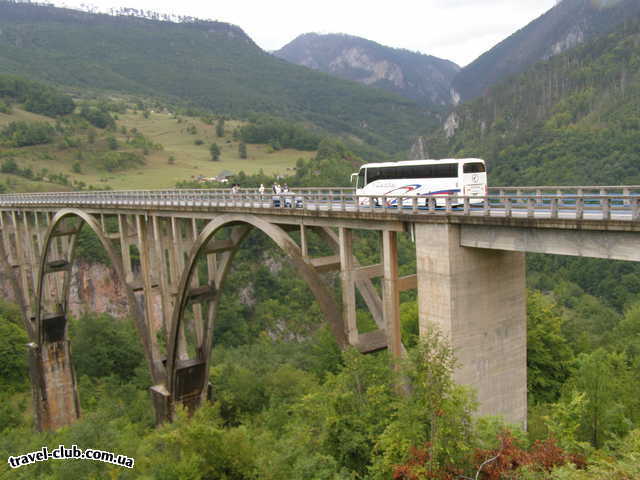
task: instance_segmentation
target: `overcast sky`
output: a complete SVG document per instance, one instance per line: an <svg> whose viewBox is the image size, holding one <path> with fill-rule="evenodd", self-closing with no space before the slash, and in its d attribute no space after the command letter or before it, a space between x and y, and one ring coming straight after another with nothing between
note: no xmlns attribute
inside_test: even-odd
<svg viewBox="0 0 640 480"><path fill-rule="evenodd" d="M378 0L228 0L224 1L182 0L178 2L165 0L84 0L102 11L121 6L222 21L238 25L264 50L277 50L301 34L310 32L327 33L345 33L366 38L388 46L416 51L451 60L463 67L505 38L544 13L556 4L557 0L389 0L383 2ZM79 6L82 0L53 0L56 5Z"/></svg>

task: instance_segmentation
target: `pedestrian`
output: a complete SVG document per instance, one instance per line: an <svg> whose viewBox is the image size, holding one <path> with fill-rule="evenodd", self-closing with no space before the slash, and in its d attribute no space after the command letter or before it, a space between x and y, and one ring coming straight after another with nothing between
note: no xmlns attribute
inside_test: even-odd
<svg viewBox="0 0 640 480"><path fill-rule="evenodd" d="M259 189L260 200L263 200L263 197L265 190L264 184L261 183Z"/></svg>
<svg viewBox="0 0 640 480"><path fill-rule="evenodd" d="M280 193L280 186L276 183L274 183L272 188L273 192L272 200L274 208L275 207L280 207L280 200L281 202Z"/></svg>

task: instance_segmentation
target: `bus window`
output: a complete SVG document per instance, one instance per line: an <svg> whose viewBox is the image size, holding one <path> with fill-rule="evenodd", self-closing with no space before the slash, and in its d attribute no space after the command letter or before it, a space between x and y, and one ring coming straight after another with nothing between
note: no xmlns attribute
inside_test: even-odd
<svg viewBox="0 0 640 480"><path fill-rule="evenodd" d="M366 182L359 180L357 185L359 189L377 180L419 179L442 178L458 178L458 164L454 163L445 163L443 164L415 165L404 165L370 168L366 169ZM475 163L470 165L484 165ZM362 172L358 175L363 175Z"/></svg>
<svg viewBox="0 0 640 480"><path fill-rule="evenodd" d="M356 188L363 188L365 185L365 175L366 169L360 169L358 175L356 184Z"/></svg>
<svg viewBox="0 0 640 480"><path fill-rule="evenodd" d="M430 178L454 178L458 177L458 164L434 164L430 166L433 168L432 174Z"/></svg>
<svg viewBox="0 0 640 480"><path fill-rule="evenodd" d="M463 173L483 173L486 171L484 163L476 162L474 163L468 163L464 164L463 169Z"/></svg>

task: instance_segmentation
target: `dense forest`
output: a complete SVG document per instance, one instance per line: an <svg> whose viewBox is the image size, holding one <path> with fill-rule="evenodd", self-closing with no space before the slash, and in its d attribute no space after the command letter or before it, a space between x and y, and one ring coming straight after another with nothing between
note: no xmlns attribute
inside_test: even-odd
<svg viewBox="0 0 640 480"><path fill-rule="evenodd" d="M640 20L629 20L616 31L537 65L526 72L490 89L488 94L458 108L449 118L447 131L441 130L429 141L430 154L435 157L448 155L477 156L488 159L492 184L499 185L591 185L640 184L640 165L637 161L640 146L640 53L639 48Z"/></svg>

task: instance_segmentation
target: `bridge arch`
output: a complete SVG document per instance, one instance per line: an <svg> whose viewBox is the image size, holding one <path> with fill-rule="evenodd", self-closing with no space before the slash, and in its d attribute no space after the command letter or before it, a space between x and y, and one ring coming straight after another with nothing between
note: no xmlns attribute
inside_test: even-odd
<svg viewBox="0 0 640 480"><path fill-rule="evenodd" d="M171 403L191 403L196 407L206 394L207 374L212 343L214 322L224 280L228 273L231 263L241 244L251 229L259 230L268 236L288 257L315 297L336 339L341 346L347 346L348 342L342 320L342 313L333 296L314 267L305 261L300 248L292 238L280 227L253 215L224 214L217 217L204 227L192 248L181 279L171 321L171 327L167 349L167 388ZM209 243L220 229L235 227L241 229L232 248L228 253L217 276L219 280L213 285L208 285L212 294L201 341L198 349L196 362L190 361L184 362L179 358L181 329L183 328L185 310L189 303L192 280L198 260L207 250ZM194 368L197 362L198 368Z"/></svg>
<svg viewBox="0 0 640 480"><path fill-rule="evenodd" d="M38 272L35 318L36 322L36 341L41 344L43 340L43 319L44 315L43 306L44 286L48 260L52 249L53 239L62 234L71 232L61 232L61 228L68 219L79 220L74 232L69 235L72 239L65 260L70 268L75 258L75 246L77 235L85 224L89 226L100 242L106 253L115 271L119 281L124 286L129 304L130 313L134 318L147 354L151 353L150 347L147 340L147 334L144 325L144 316L139 306L132 289L127 283L121 258L114 250L102 227L94 217L86 212L78 209L62 209L53 217L44 237L43 249L39 257L40 261ZM68 287L63 293L65 302L68 302ZM66 305L63 314L67 314ZM66 276L70 275L69 269ZM150 361L150 355L146 355Z"/></svg>
<svg viewBox="0 0 640 480"><path fill-rule="evenodd" d="M130 286L126 281L122 260L117 254L102 227L94 216L82 210L67 208L56 213L51 220L45 233L39 258L34 315L32 319L32 342L30 346L30 367L39 428L45 430L54 429L67 424L80 416L76 384L67 336L67 321L71 271L74 260L78 234L85 224L89 226L100 242L106 253L119 280L126 292L130 314L133 318L145 351L145 355L154 381L160 373L154 371L153 352L143 313Z"/></svg>

